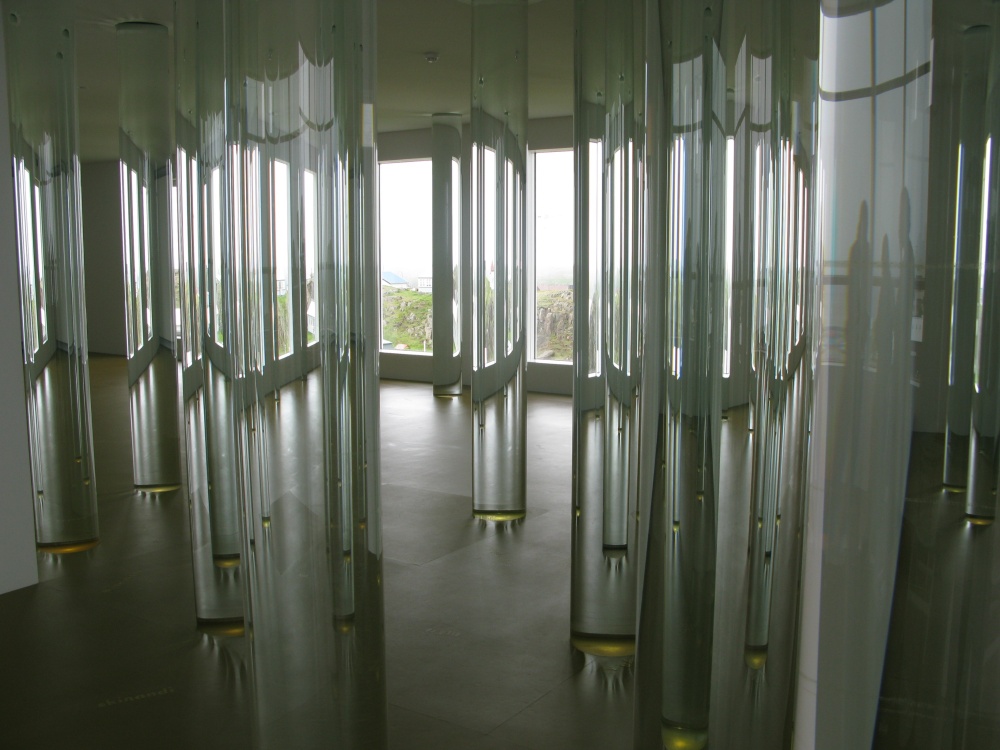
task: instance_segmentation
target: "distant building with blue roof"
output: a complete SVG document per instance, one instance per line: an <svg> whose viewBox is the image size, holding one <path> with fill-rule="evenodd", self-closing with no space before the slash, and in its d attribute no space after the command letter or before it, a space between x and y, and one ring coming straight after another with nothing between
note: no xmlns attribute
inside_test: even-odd
<svg viewBox="0 0 1000 750"><path fill-rule="evenodd" d="M400 289L405 289L409 287L408 281L397 274L390 271L382 271L382 283L385 285Z"/></svg>

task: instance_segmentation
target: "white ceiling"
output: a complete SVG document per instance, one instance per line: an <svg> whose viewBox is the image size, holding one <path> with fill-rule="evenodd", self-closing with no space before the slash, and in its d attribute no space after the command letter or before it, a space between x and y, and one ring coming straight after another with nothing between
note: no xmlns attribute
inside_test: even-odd
<svg viewBox="0 0 1000 750"><path fill-rule="evenodd" d="M431 113L456 112L468 118L470 97L471 7L468 0L378 0L378 78L377 99L378 127L383 132L427 127ZM123 21L146 21L160 23L172 29L173 3L162 0L72 0L76 10L81 159L88 161L118 159L118 68L115 25ZM529 117L540 118L572 114L573 94L573 0L539 0L529 5ZM934 3L936 32L959 31L973 24L991 23L995 4L987 0L938 0ZM747 0L705 0L723 20L734 17L739 8L753 5ZM437 62L427 63L425 53L436 52Z"/></svg>
<svg viewBox="0 0 1000 750"><path fill-rule="evenodd" d="M468 118L470 96L471 6L460 0L378 0L378 60L377 117L380 131L417 129L429 126L429 116L438 112L457 112ZM164 24L173 30L172 3L161 0L75 0L80 121L80 148L83 161L118 159L118 66L115 27L119 22L139 20ZM572 114L573 82L573 0L540 0L529 7L529 116L537 118ZM426 52L436 52L439 60L432 64L425 61Z"/></svg>

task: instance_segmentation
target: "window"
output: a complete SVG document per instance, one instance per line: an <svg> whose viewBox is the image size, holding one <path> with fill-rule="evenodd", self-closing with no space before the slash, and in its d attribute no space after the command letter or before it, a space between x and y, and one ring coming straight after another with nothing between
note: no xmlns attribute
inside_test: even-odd
<svg viewBox="0 0 1000 750"><path fill-rule="evenodd" d="M432 349L432 306L433 295L428 286L419 281L433 276L432 237L432 169L430 160L381 163L379 174L379 205L382 306L382 348L430 353Z"/></svg>
<svg viewBox="0 0 1000 750"><path fill-rule="evenodd" d="M306 337L308 346L314 344L318 341L318 323L316 297L317 221L316 213L317 201L317 174L313 171L306 169L303 173L303 243L305 267L305 277Z"/></svg>
<svg viewBox="0 0 1000 750"><path fill-rule="evenodd" d="M534 168L534 302L534 344L533 359L571 362L573 354L574 305L573 288L574 258L574 159L572 150L533 152Z"/></svg>
<svg viewBox="0 0 1000 750"><path fill-rule="evenodd" d="M290 171L289 163L275 159L272 164L272 230L273 234L272 245L274 278L272 316L275 355L279 359L290 355L293 350L293 329L291 273Z"/></svg>

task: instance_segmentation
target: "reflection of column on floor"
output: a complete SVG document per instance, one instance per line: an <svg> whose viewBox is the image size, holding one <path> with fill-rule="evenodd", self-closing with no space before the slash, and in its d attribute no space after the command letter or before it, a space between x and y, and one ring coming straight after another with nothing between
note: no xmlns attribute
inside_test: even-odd
<svg viewBox="0 0 1000 750"><path fill-rule="evenodd" d="M524 392L524 365L522 360L507 385L481 401L474 401L473 450L473 495L475 516L486 520L507 521L525 517L526 505L526 465L525 446L526 400Z"/></svg>
<svg viewBox="0 0 1000 750"><path fill-rule="evenodd" d="M97 542L98 532L96 494L90 473L91 461L89 455L81 455L70 395L71 383L70 356L58 349L29 389L29 412L34 470L36 534L37 542L51 551L74 551Z"/></svg>
<svg viewBox="0 0 1000 750"><path fill-rule="evenodd" d="M239 497L236 484L233 425L231 408L231 387L229 378L206 357L206 384L202 392L205 423L207 478L205 493L208 508L212 555L218 566L237 565L241 552Z"/></svg>
<svg viewBox="0 0 1000 750"><path fill-rule="evenodd" d="M236 635L243 632L243 599L238 539L234 553L216 555L215 550L221 548L214 544L212 503L221 501L209 488L209 465L210 461L206 420L206 389L200 389L185 403L185 421L187 433L186 451L188 459L187 465L196 612L199 626L211 632ZM231 525L237 529L235 495L230 491L229 498Z"/></svg>
<svg viewBox="0 0 1000 750"><path fill-rule="evenodd" d="M634 652L635 644L636 529L634 508L630 513L627 493L618 497L620 510L629 517L621 520L620 535L614 539L625 544L604 544L607 526L604 479L605 423L601 410L588 410L577 417L576 444L576 492L573 525L571 620L570 624L572 644L579 650L594 655L627 655ZM620 461L622 456L614 456L611 461ZM627 473L627 465L619 468Z"/></svg>
<svg viewBox="0 0 1000 750"><path fill-rule="evenodd" d="M147 492L163 492L178 489L181 481L180 449L177 407L177 364L170 350L161 348L130 389L130 394L134 480L137 489Z"/></svg>
<svg viewBox="0 0 1000 750"><path fill-rule="evenodd" d="M377 738L384 737L384 659L380 555L372 547L364 492L359 488L346 496L350 507L348 515L328 506L346 495L326 490L324 423L318 417L325 407L323 373L319 368L281 388L279 398L264 397L261 412L271 438L267 460L268 492L272 495L270 524L259 529L253 542L249 580L259 733L263 747L312 746L322 740L343 748L378 746Z"/></svg>

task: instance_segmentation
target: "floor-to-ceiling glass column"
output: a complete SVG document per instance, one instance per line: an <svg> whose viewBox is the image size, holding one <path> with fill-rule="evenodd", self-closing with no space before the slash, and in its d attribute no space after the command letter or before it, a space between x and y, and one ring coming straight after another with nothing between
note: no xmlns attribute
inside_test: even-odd
<svg viewBox="0 0 1000 750"><path fill-rule="evenodd" d="M439 114L434 116L432 127L433 232L433 295L434 343L433 350L434 394L440 396L460 395L462 390L462 320L461 316L462 254L462 199L461 149L462 143L461 116L452 114Z"/></svg>
<svg viewBox="0 0 1000 750"><path fill-rule="evenodd" d="M719 49L720 19L702 3L677 2L650 8L648 45L649 69L647 116L655 128L648 133L650 173L650 216L647 276L650 284L644 329L650 344L643 353L653 359L643 378L645 397L655 403L644 409L644 440L656 446L644 461L649 475L639 486L650 493L639 502L645 532L637 661L636 747L704 747L708 740L711 682L721 438L722 328L724 297L723 211L725 198L725 137L721 125L725 116L726 71Z"/></svg>
<svg viewBox="0 0 1000 750"><path fill-rule="evenodd" d="M4 4L14 178L21 289L21 310L37 543L47 551L75 551L93 546L98 540L97 504L94 478L84 284L78 140L77 135L75 37L71 4L62 2L42 4L13 0Z"/></svg>
<svg viewBox="0 0 1000 750"><path fill-rule="evenodd" d="M200 627L214 633L239 635L243 632L243 599L238 500L233 463L233 435L230 407L231 356L225 348L226 340L221 317L224 214L219 139L224 138L222 101L222 4L217 2L180 2L176 2L174 31L176 92L175 117L176 149L169 163L171 240L177 269L180 336L178 358L186 465L186 490L189 498L196 617Z"/></svg>
<svg viewBox="0 0 1000 750"><path fill-rule="evenodd" d="M966 487L969 462L969 432L974 389L974 363L976 344L976 324L979 281L980 235L982 228L983 190L982 169L986 139L984 135L988 50L991 35L987 26L972 26L962 33L961 62L955 84L959 87L958 142L956 154L957 174L955 186L951 325L948 379L948 425L945 436L944 484L954 488Z"/></svg>
<svg viewBox="0 0 1000 750"><path fill-rule="evenodd" d="M869 747L874 738L880 691L894 684L883 673L909 466L919 472L924 459L909 455L919 433L914 433L913 342L922 335L914 320L917 274L936 277L943 248L931 246L927 218L935 202L928 197L943 186L928 183L928 160L931 126L931 55L932 3L927 0L897 0L887 3L836 8L821 4L816 195L817 320L813 330L816 377L809 471L794 747L824 748ZM919 398L935 411L942 392L929 384Z"/></svg>
<svg viewBox="0 0 1000 750"><path fill-rule="evenodd" d="M573 544L571 630L573 646L592 654L630 654L634 649L637 536L635 492L638 432L640 279L642 209L644 72L642 64L644 10L641 3L610 3L603 0L582 0L576 4L576 103L575 107L576 225L575 319L573 470Z"/></svg>
<svg viewBox="0 0 1000 750"><path fill-rule="evenodd" d="M1000 250L997 221L1000 195L1000 170L996 164L1000 142L993 144L993 135L1000 135L1000 26L986 32L991 38L983 140L982 174L978 264L977 269L977 293L972 405L969 438L969 455L966 512L970 520L983 524L992 523L996 515L1000 438L1000 285L1000 269L997 255Z"/></svg>
<svg viewBox="0 0 1000 750"><path fill-rule="evenodd" d="M232 417L236 432L238 480L242 502L247 620L254 680L256 742L261 747L333 745L350 749L386 746L383 622L379 501L377 358L380 343L378 266L375 237L374 2L247 0L226 6L229 86L228 158L233 242L232 293L228 301L234 353Z"/></svg>
<svg viewBox="0 0 1000 750"><path fill-rule="evenodd" d="M177 401L177 363L174 352L177 343L179 322L175 320L177 272L170 246L167 162L172 153L168 64L169 51L167 27L159 24L128 22L116 26L119 63L119 156L123 259L125 274L125 322L132 431L133 476L136 488L150 493L179 489L181 478Z"/></svg>
<svg viewBox="0 0 1000 750"><path fill-rule="evenodd" d="M473 513L480 518L503 521L523 518L526 512L526 444L525 232L527 105L527 0L486 0L472 4L472 297L473 359L472 382L473 420Z"/></svg>

